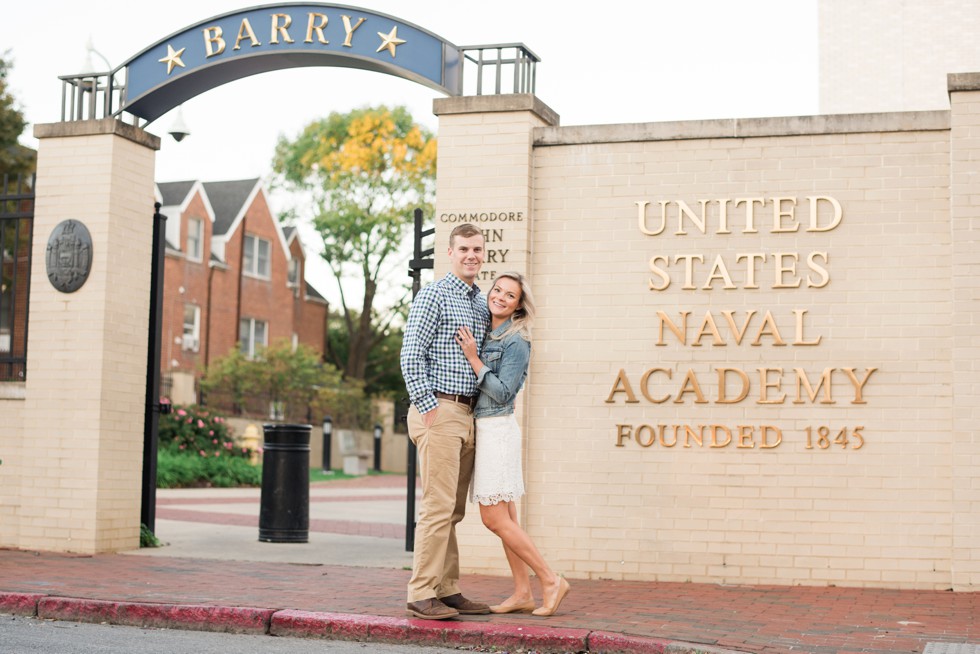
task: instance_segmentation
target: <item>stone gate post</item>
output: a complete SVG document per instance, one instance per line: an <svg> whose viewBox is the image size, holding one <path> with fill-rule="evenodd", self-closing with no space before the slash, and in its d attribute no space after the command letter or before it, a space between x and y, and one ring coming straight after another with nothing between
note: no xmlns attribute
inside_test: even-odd
<svg viewBox="0 0 980 654"><path fill-rule="evenodd" d="M975 590L980 587L980 486L976 468L980 461L980 441L977 424L980 419L980 365L977 348L980 319L980 294L977 289L980 273L980 161L980 73L958 73L948 75L951 112L950 125L951 130L950 211L952 254L953 345L951 355L953 370L952 388L953 392L952 422L953 456L951 461L953 546L952 555L953 590Z"/></svg>
<svg viewBox="0 0 980 654"><path fill-rule="evenodd" d="M439 118L439 139L434 252L434 277L439 280L449 270L448 249L449 234L458 223L471 223L483 230L486 240L486 259L477 283L484 294L489 291L497 273L515 271L525 274L533 284L533 272L530 267L533 226L533 128L559 125L559 116L532 94L512 94L439 98L434 101L434 112ZM460 526L458 533L462 549L466 550L465 564L478 568L497 567L503 570L505 563L499 555L499 541L480 523L478 511L470 507L472 514ZM530 403L526 392L519 397L515 412L527 439L527 416ZM525 461L525 472L534 463Z"/></svg>
<svg viewBox="0 0 980 654"><path fill-rule="evenodd" d="M37 125L34 134L39 139L26 388L20 462L16 463L21 486L16 548L95 553L137 548L139 543L141 478L151 263L154 157L160 138L113 118ZM48 278L46 249L53 230L68 218L83 224L92 236L92 262L89 277L80 289L67 293L56 289Z"/></svg>

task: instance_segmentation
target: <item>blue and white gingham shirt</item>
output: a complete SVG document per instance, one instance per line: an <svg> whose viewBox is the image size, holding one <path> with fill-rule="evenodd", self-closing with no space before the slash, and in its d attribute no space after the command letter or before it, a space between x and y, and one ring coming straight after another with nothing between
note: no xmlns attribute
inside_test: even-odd
<svg viewBox="0 0 980 654"><path fill-rule="evenodd" d="M400 358L402 373L411 401L421 413L426 413L438 407L434 392L473 396L477 393L477 378L455 339L459 326L469 326L477 344L483 344L490 318L486 300L475 285L469 286L450 272L445 277L423 288L413 302L406 325Z"/></svg>

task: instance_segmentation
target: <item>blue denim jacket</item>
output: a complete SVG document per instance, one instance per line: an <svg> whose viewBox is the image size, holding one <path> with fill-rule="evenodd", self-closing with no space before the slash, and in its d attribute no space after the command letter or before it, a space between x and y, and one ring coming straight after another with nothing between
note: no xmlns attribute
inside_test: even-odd
<svg viewBox="0 0 980 654"><path fill-rule="evenodd" d="M491 337L502 334L511 325L509 320L489 334L483 345L480 359L485 363L477 378L477 384L480 394L474 412L476 418L513 414L516 394L521 390L528 371L531 345L521 335L514 333L501 340L496 340Z"/></svg>

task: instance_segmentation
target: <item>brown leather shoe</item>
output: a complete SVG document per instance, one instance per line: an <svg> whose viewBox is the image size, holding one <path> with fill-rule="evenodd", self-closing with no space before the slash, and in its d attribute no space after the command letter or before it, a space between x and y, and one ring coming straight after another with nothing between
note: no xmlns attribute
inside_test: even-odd
<svg viewBox="0 0 980 654"><path fill-rule="evenodd" d="M490 609L489 605L483 603L475 602L465 598L460 592L440 599L443 604L457 611L461 614L471 615L490 614Z"/></svg>
<svg viewBox="0 0 980 654"><path fill-rule="evenodd" d="M438 599L433 598L407 603L407 611L409 614L422 619L439 620L452 618L459 615L459 611L448 606Z"/></svg>

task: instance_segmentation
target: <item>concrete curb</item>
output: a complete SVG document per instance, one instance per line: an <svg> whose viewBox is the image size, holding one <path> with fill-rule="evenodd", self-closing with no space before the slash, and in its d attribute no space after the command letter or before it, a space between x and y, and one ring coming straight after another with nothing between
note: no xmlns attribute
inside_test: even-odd
<svg viewBox="0 0 980 654"><path fill-rule="evenodd" d="M582 629L490 624L482 622L436 621L367 615L255 608L141 603L58 597L37 594L0 592L0 613L57 620L147 627L370 642L401 643L448 647L465 646L531 650L549 654L584 652L596 654L737 654L730 650L610 632Z"/></svg>
<svg viewBox="0 0 980 654"><path fill-rule="evenodd" d="M83 622L106 623L142 627L189 628L206 631L263 635L269 633L269 626L275 610L244 607L219 607L203 605L176 605L120 602L72 598L46 597L37 602L37 618Z"/></svg>

